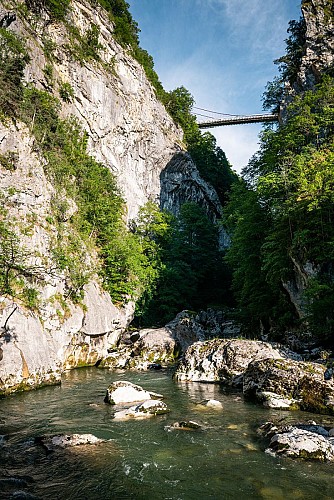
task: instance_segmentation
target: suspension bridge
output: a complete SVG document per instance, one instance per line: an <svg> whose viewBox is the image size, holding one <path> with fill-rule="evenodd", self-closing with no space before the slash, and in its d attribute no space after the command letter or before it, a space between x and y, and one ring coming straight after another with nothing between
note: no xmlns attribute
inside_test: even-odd
<svg viewBox="0 0 334 500"><path fill-rule="evenodd" d="M193 106L193 113L197 119L197 123L200 129L204 129L217 127L222 126L242 124L255 123L274 122L278 122L279 118L279 114L266 114L244 115L235 115L223 113L220 113ZM204 115L198 111L203 111L211 114L209 115Z"/></svg>

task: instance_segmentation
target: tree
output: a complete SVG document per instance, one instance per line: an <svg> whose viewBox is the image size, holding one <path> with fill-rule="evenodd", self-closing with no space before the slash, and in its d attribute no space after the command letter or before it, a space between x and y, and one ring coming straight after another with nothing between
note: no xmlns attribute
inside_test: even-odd
<svg viewBox="0 0 334 500"><path fill-rule="evenodd" d="M139 229L145 239L149 238L158 257L158 274L154 292L145 303L145 307L142 309L140 317L144 324L164 324L173 318L177 312L183 309L193 309L204 308L210 305L222 305L228 286L228 275L218 243L218 228L210 221L202 208L193 203L185 203L181 208L179 216L175 218L170 217L157 225L159 219L146 218L146 225Z"/></svg>
<svg viewBox="0 0 334 500"><path fill-rule="evenodd" d="M286 51L285 55L275 60L274 63L278 65L281 76L283 81L287 81L291 84L296 82L302 59L305 50L306 34L306 24L304 18L300 18L298 22L294 20L290 21L288 30L289 36L285 41L286 43Z"/></svg>
<svg viewBox="0 0 334 500"><path fill-rule="evenodd" d="M207 132L206 133L190 138L188 145L188 150L198 169L203 179L210 183L216 190L222 205L226 203L229 190L237 178L236 174L233 172L225 154L220 147L217 146L216 139L211 133Z"/></svg>
<svg viewBox="0 0 334 500"><path fill-rule="evenodd" d="M285 327L293 325L293 315L286 316L282 309L275 306L285 299L282 284L295 281L304 268L314 269L306 282L306 291L303 298L305 306L304 315L312 329L324 338L331 337L333 332L334 310L329 304L334 292L333 270L334 266L334 231L333 227L334 213L334 166L334 80L326 75L315 88L296 96L287 110L287 122L276 130L266 130L262 135L260 149L244 173L249 183L248 187L234 189L227 211L234 222L232 226L232 246L228 253L228 258L234 270L233 283L240 309L253 314L259 318L261 314L261 302L272 325L285 322Z"/></svg>

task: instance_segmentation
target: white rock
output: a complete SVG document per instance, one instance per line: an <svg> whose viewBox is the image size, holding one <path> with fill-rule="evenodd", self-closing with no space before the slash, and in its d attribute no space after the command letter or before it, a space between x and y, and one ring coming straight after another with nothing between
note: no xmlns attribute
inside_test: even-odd
<svg viewBox="0 0 334 500"><path fill-rule="evenodd" d="M104 442L104 440L100 439L95 436L91 434L81 434L63 435L48 436L44 437L36 438L35 441L38 444L42 444L47 450L51 451L57 448L64 448L82 445L93 445L98 444Z"/></svg>
<svg viewBox="0 0 334 500"><path fill-rule="evenodd" d="M105 402L112 404L127 403L136 402L154 399L160 399L164 396L144 390L142 387L131 383L127 381L116 381L108 387L107 394L105 398Z"/></svg>
<svg viewBox="0 0 334 500"><path fill-rule="evenodd" d="M259 399L263 401L263 406L268 407L266 408L283 409L289 409L294 406L297 402L297 400L286 398L283 397L278 395L278 394L267 391L262 391L262 392L258 394Z"/></svg>
<svg viewBox="0 0 334 500"><path fill-rule="evenodd" d="M207 407L217 408L218 409L223 408L223 406L221 402L220 401L211 399L212 400L208 400L206 404Z"/></svg>
<svg viewBox="0 0 334 500"><path fill-rule="evenodd" d="M314 459L324 461L334 461L334 447L326 438L318 434L297 428L292 428L290 431L279 434L275 434L270 441L269 449L273 451L277 454L295 458Z"/></svg>
<svg viewBox="0 0 334 500"><path fill-rule="evenodd" d="M148 400L136 406L133 406L129 408L115 413L114 418L117 420L125 420L135 418L139 418L143 419L146 418L150 418L157 415L167 413L169 410L167 406L164 402L156 400Z"/></svg>

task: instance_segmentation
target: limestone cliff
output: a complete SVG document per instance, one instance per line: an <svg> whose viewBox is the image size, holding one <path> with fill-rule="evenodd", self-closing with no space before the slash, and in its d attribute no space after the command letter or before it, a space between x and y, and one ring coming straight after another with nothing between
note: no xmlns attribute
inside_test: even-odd
<svg viewBox="0 0 334 500"><path fill-rule="evenodd" d="M333 67L334 57L334 5L332 0L304 0L302 3L302 12L306 25L306 29L304 53L298 75L298 81L303 89L312 88L315 84L319 82L320 77L323 73Z"/></svg>
<svg viewBox="0 0 334 500"><path fill-rule="evenodd" d="M148 200L160 202L162 206L176 212L183 200L195 199L216 217L222 211L215 191L203 181L190 157L183 152L182 134L157 98L142 68L113 38L113 26L104 10L98 5L93 6L86 0L74 0L64 23L53 21L43 8L38 15L24 8L24 4L12 1L0 1L0 26L12 31L24 39L29 52L30 62L26 65L24 77L26 83L60 98L62 118L75 116L88 135L88 152L98 161L105 165L115 174L126 203L126 219L131 220ZM39 307L27 308L24 302L4 296L0 298L0 395L22 388L28 388L59 381L61 373L66 368L95 364L117 341L121 333L132 319L134 306L132 302L121 308L115 306L107 293L103 291L96 275L91 273L81 303L75 303L68 294L67 275L54 264L53 253L59 230L50 216L55 200L62 203L62 237L70 238L71 228L68 221L77 209L74 201L65 194L58 194L45 172L46 160L36 146L30 128L17 120L13 122L6 120L0 124L0 157L10 162L10 168L2 162L0 169L0 186L2 207L14 231L10 244L26 265L26 273L38 289L40 296ZM73 33L78 37L85 37L93 25L97 28L99 60L80 58L76 53L80 48L73 39ZM82 242L76 245L82 267L93 269L97 253ZM169 174L171 161L173 165L173 181ZM70 95L62 96L64 89L70 90ZM175 190L175 175L179 186Z"/></svg>

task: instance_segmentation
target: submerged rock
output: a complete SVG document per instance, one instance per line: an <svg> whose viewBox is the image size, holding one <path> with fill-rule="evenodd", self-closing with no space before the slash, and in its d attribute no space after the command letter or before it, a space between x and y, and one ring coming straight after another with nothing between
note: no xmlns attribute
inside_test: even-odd
<svg viewBox="0 0 334 500"><path fill-rule="evenodd" d="M171 431L176 429L189 431L190 430L202 429L202 426L196 422L190 420L188 421L184 421L176 422L170 425L164 427L166 431Z"/></svg>
<svg viewBox="0 0 334 500"><path fill-rule="evenodd" d="M100 439L95 436L91 434L74 434L70 435L60 434L61 435L47 436L41 436L35 438L35 443L42 446L49 452L53 451L58 448L63 448L72 447L80 445L93 445L105 442L105 440Z"/></svg>
<svg viewBox="0 0 334 500"><path fill-rule="evenodd" d="M166 404L159 400L147 400L137 406L133 406L129 408L115 413L114 418L117 420L125 420L135 418L149 418L158 415L167 413L170 411Z"/></svg>
<svg viewBox="0 0 334 500"><path fill-rule="evenodd" d="M266 406L271 408L290 409L298 409L318 413L334 414L334 384L333 380L326 381L324 378L325 367L316 363L296 361L285 359L263 359L251 362L244 374L243 387L243 391L245 395L252 397L261 402Z"/></svg>
<svg viewBox="0 0 334 500"><path fill-rule="evenodd" d="M229 385L242 387L243 375L248 366L252 361L266 358L277 359L292 357L301 359L299 355L282 347L281 345L257 341L236 339L229 340L223 339L217 339L204 342L197 342L188 348L180 362L175 375L176 379L182 381L213 382L217 382L224 383Z"/></svg>
<svg viewBox="0 0 334 500"><path fill-rule="evenodd" d="M137 402L149 400L154 400L161 399L164 397L162 395L144 390L141 386L139 386L127 381L116 381L111 384L108 388L104 401L106 403L112 404Z"/></svg>

